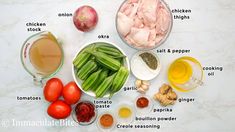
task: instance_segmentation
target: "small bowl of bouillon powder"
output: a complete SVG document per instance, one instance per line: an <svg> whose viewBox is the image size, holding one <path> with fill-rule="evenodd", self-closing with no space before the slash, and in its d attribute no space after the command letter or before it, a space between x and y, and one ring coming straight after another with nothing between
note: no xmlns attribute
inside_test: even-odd
<svg viewBox="0 0 235 132"><path fill-rule="evenodd" d="M158 56L152 51L137 51L139 52L135 53L131 60L131 70L134 76L139 79L144 80L151 80L156 77L159 73L161 68L160 62Z"/></svg>
<svg viewBox="0 0 235 132"><path fill-rule="evenodd" d="M121 124L127 124L132 122L135 116L135 111L133 107L134 106L132 106L128 104L119 104L118 106L117 113L116 111L117 116L116 116L118 120L118 123Z"/></svg>

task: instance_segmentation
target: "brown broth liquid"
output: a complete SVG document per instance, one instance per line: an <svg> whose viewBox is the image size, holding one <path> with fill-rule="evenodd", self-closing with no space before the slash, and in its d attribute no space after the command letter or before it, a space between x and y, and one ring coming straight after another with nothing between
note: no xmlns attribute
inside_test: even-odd
<svg viewBox="0 0 235 132"><path fill-rule="evenodd" d="M34 42L29 51L30 60L32 64L41 74L45 75L49 75L55 72L61 64L62 58L62 51L60 47L56 41L52 40L49 38L41 38Z"/></svg>

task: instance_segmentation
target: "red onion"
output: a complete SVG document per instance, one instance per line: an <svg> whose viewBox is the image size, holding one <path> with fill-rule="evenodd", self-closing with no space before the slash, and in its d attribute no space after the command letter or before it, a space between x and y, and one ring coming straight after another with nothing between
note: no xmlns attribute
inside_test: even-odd
<svg viewBox="0 0 235 132"><path fill-rule="evenodd" d="M98 20L98 16L96 11L95 10L95 9L90 6L84 5L86 6L82 6L77 9L74 14L73 19L74 24L78 30L85 32L93 30L97 24Z"/></svg>

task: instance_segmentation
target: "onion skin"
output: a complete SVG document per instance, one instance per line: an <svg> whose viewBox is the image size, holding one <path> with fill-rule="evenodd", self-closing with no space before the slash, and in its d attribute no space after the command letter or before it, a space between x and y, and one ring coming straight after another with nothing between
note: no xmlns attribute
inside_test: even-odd
<svg viewBox="0 0 235 132"><path fill-rule="evenodd" d="M98 17L97 13L94 8L93 8L90 6L85 5L80 7L75 11L73 18L74 25L75 25L77 29L81 31L86 32L93 30L96 26L98 21Z"/></svg>

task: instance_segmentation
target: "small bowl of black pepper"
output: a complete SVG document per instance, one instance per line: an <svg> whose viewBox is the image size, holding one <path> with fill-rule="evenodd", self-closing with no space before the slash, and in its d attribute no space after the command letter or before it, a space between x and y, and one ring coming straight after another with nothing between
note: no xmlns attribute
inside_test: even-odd
<svg viewBox="0 0 235 132"><path fill-rule="evenodd" d="M141 80L151 80L153 79L160 73L161 67L160 61L157 55L157 54L152 51L137 51L139 52L135 53L131 60L131 71L135 77Z"/></svg>

